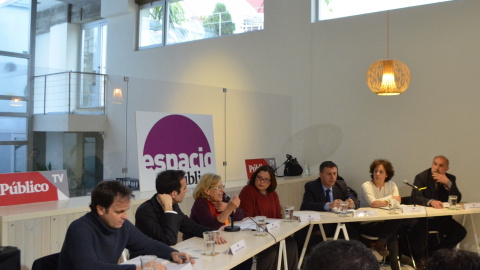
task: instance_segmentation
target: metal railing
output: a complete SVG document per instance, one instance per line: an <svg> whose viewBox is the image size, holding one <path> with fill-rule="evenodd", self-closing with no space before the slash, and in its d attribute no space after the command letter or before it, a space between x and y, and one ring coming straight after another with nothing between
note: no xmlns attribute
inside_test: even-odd
<svg viewBox="0 0 480 270"><path fill-rule="evenodd" d="M103 74L84 72L67 71L63 72L34 76L34 114L83 114L100 115L105 114L106 82L107 75Z"/></svg>

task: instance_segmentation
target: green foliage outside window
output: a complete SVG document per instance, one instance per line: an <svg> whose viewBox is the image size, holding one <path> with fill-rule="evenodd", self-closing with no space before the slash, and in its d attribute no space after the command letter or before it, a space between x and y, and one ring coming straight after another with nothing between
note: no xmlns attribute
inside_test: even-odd
<svg viewBox="0 0 480 270"><path fill-rule="evenodd" d="M207 32L211 32L217 36L232 35L235 30L235 23L232 22L231 14L227 10L225 4L221 3L217 3L214 10L212 14L208 16L206 20L202 23L204 27Z"/></svg>

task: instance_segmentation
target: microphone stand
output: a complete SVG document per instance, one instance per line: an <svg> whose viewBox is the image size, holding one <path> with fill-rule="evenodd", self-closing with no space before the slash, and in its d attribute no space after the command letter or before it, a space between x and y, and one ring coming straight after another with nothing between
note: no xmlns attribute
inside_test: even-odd
<svg viewBox="0 0 480 270"><path fill-rule="evenodd" d="M230 213L230 218L231 222L230 226L228 226L224 227L224 231L231 232L235 232L240 231L240 227L234 225L234 219L235 221L234 215L235 211L232 211L231 215ZM231 200L231 196L228 194L224 197L229 201Z"/></svg>
<svg viewBox="0 0 480 270"><path fill-rule="evenodd" d="M231 232L235 232L240 231L240 227L239 226L235 226L234 223L234 213L233 211L230 215L231 222L230 226L228 226L224 227L224 231Z"/></svg>
<svg viewBox="0 0 480 270"><path fill-rule="evenodd" d="M421 201L420 204L420 205L425 207L425 223L426 233L426 237L425 241L426 241L425 245L426 249L426 258L428 258L428 243L429 233L428 222L429 224L428 218L429 220L428 215L426 207L427 207L425 200L422 193L417 186L410 184L409 184L407 180L404 180L404 183L411 187L411 188L416 191L411 193L416 195L414 197L413 195L413 200L414 206L415 208L416 204L417 192L419 192Z"/></svg>

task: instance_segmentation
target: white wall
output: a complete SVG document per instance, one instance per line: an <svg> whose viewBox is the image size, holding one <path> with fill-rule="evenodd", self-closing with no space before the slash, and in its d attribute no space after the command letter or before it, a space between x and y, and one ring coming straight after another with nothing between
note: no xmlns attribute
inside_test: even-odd
<svg viewBox="0 0 480 270"><path fill-rule="evenodd" d="M451 159L450 172L456 175L465 200L478 200L477 191L480 187L476 179L475 166L480 162L477 153L480 129L477 118L480 111L478 104L480 98L479 64L480 18L477 14L480 9L480 1L466 0L395 10L390 13L390 56L407 63L413 77L409 89L398 97L382 97L374 95L366 84L366 71L372 63L386 56L386 16L384 12L310 24L310 1L265 0L265 31L139 51L135 51L136 13L128 10L109 15L107 73L112 76L128 76L132 78L155 80L163 87L180 88L193 85L191 91L199 91L196 95L165 101L161 93L153 94L157 89L135 89L135 95L181 108L184 102L193 102L211 89L226 88L275 96L291 96L291 119L272 119L276 123L282 122L292 127L282 155L289 153L310 164L313 173L318 173L318 163L327 159L335 161L339 165L340 173L359 192L361 183L369 179L368 166L374 158L388 158L393 164L397 175L392 179L399 185L404 178L413 181L414 175L429 167L434 155L443 154ZM230 143L248 148L247 141L265 134L279 134L278 129L252 117L251 121L241 125L245 128L256 124L256 131L239 137L243 140ZM277 140L276 146L259 144L255 151L260 156L277 155L277 162L283 162L278 150L283 150L281 140ZM105 148L106 164L110 164L107 156L124 148L121 139L115 140L108 133ZM112 112L115 108L111 107L109 117L112 126L121 125L121 116ZM251 100L243 100L235 105L245 109L237 114L252 110ZM271 102L263 105L265 112L274 109L278 104ZM165 110L154 106L144 108L138 103L134 109ZM136 161L132 150L128 167L133 167ZM233 152L240 161L244 153ZM409 191L402 186L401 193L405 196ZM110 2L115 0L103 0L102 4Z"/></svg>

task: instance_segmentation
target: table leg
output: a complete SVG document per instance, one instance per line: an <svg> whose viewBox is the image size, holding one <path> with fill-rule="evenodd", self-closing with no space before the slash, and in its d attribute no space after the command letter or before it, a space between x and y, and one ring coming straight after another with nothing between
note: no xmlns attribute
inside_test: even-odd
<svg viewBox="0 0 480 270"><path fill-rule="evenodd" d="M314 224L310 224L309 227L307 235L303 246L301 255L299 259L298 268L299 269L301 269L301 267L306 251L311 235ZM322 226L321 228L323 228Z"/></svg>
<svg viewBox="0 0 480 270"><path fill-rule="evenodd" d="M472 228L474 232L474 237L476 245L477 253L480 253L480 249L477 235L476 228L474 221L474 219L473 214L468 215L470 216Z"/></svg>
<svg viewBox="0 0 480 270"><path fill-rule="evenodd" d="M323 224L318 224L320 229L321 234L323 239L323 241L327 241L328 239L326 236L323 226Z"/></svg>
<svg viewBox="0 0 480 270"><path fill-rule="evenodd" d="M338 223L337 226L334 236L333 240L337 240L339 235L340 230L342 230L345 238L347 240L349 240L349 237L346 229L346 225L343 223Z"/></svg>
<svg viewBox="0 0 480 270"><path fill-rule="evenodd" d="M286 243L284 238L281 242L280 240L279 249L279 251L277 263L277 270L279 270L281 269L282 257L283 256L284 265L284 269L287 270L288 270L288 264L286 250Z"/></svg>

